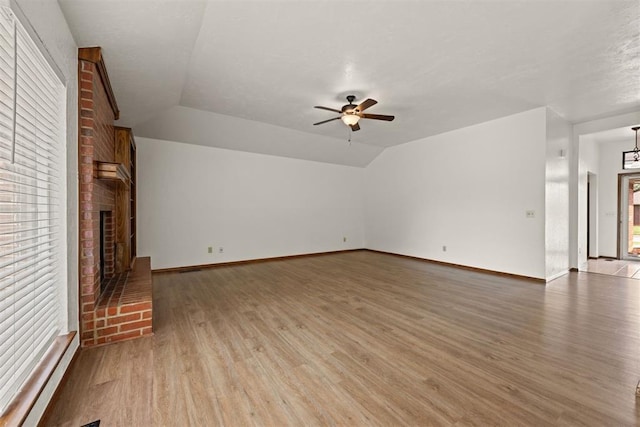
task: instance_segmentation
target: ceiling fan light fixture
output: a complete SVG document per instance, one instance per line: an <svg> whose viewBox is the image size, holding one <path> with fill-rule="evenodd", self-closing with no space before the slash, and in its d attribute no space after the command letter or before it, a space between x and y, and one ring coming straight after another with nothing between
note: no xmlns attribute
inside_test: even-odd
<svg viewBox="0 0 640 427"><path fill-rule="evenodd" d="M364 111L376 104L377 104L377 101L369 98L365 100L358 105L354 105L355 98L354 94L347 97L348 104L341 107L341 109L337 109L320 106L313 107L320 109L338 113L340 114L336 117L335 117L312 124L315 125L319 125L334 121L335 120L341 120L345 125L349 126L352 131L356 131L360 130L359 121L361 119L367 119L389 121L393 121L395 116L388 115L364 113Z"/></svg>
<svg viewBox="0 0 640 427"><path fill-rule="evenodd" d="M356 124L357 124L360 118L359 116L353 113L344 113L342 117L341 118L345 125L352 126Z"/></svg>

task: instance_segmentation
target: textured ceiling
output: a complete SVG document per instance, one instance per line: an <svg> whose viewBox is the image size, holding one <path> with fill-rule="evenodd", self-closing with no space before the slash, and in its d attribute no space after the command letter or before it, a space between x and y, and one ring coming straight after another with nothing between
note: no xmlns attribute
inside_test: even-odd
<svg viewBox="0 0 640 427"><path fill-rule="evenodd" d="M630 129L635 126L627 126L589 134L581 135L580 141L594 141L599 144L605 144L615 142L619 142L628 141L630 149L634 147L635 139L635 132ZM640 142L640 132L639 134L639 144ZM640 124L636 125L640 127Z"/></svg>
<svg viewBox="0 0 640 427"><path fill-rule="evenodd" d="M105 62L121 114L121 125L131 126L153 117L163 110L179 103L192 51L200 30L202 19L206 5L206 1L144 0L60 0L60 4L78 47L102 46Z"/></svg>
<svg viewBox="0 0 640 427"><path fill-rule="evenodd" d="M397 115L394 122L361 121L362 130L353 134L353 142L383 148L545 105L573 123L640 108L640 2L634 1L324 1L58 0L79 46L103 46L110 76L121 111L122 125L147 128L162 112L178 106L250 120L344 141L349 131L339 120L318 127L311 124L335 116L331 112L314 109L314 104L340 108L347 93L380 101L368 112ZM305 158L304 154L291 155L283 145L281 155ZM241 149L252 152L250 143ZM261 142L255 141L256 152Z"/></svg>

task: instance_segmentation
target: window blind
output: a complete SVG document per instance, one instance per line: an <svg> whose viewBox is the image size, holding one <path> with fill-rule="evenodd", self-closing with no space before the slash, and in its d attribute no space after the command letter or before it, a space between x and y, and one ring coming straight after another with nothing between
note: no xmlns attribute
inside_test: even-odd
<svg viewBox="0 0 640 427"><path fill-rule="evenodd" d="M62 328L60 294L64 257L60 243L63 238L60 225L66 198L62 180L65 176L64 144L65 96L64 87L39 50L8 7L0 7L0 414L4 410L34 369Z"/></svg>

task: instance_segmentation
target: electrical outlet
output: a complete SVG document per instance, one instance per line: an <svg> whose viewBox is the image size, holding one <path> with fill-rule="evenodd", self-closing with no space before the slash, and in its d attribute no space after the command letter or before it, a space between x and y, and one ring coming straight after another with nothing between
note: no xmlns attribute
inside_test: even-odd
<svg viewBox="0 0 640 427"><path fill-rule="evenodd" d="M445 252L447 251L447 246L445 245L442 246L442 251Z"/></svg>
<svg viewBox="0 0 640 427"><path fill-rule="evenodd" d="M534 218L535 216L535 211L533 210L527 210L526 213L526 218Z"/></svg>
<svg viewBox="0 0 640 427"><path fill-rule="evenodd" d="M343 242L347 242L347 238L345 235L343 238Z"/></svg>
<svg viewBox="0 0 640 427"><path fill-rule="evenodd" d="M224 253L224 249L223 247L219 247L219 248L218 252L220 253Z"/></svg>
<svg viewBox="0 0 640 427"><path fill-rule="evenodd" d="M208 253L211 254L213 253L213 249L212 246L209 246L208 249Z"/></svg>

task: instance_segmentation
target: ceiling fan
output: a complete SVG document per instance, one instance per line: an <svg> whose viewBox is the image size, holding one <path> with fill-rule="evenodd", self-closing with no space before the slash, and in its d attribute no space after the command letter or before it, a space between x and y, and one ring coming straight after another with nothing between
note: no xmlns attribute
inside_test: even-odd
<svg viewBox="0 0 640 427"><path fill-rule="evenodd" d="M331 121L340 119L354 131L358 131L360 127L358 123L360 119L372 119L377 120L392 121L396 117L389 115L371 114L363 113L363 111L378 103L373 99L367 99L358 105L354 105L355 95L350 95L346 97L348 104L345 105L339 110L321 106L315 106L314 108L340 113L340 116L336 117L313 124L316 125L320 125Z"/></svg>

